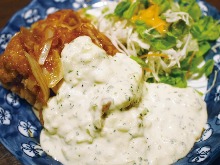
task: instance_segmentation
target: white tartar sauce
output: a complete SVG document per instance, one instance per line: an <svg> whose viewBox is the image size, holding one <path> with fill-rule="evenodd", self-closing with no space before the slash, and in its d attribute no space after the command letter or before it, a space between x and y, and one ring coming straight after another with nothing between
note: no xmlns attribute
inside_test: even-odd
<svg viewBox="0 0 220 165"><path fill-rule="evenodd" d="M206 105L200 96L191 88L186 88L182 89L163 84L149 84L144 82L142 69L136 62L125 55L119 53L114 56L107 55L105 51L93 44L90 38L86 36L81 36L65 46L61 55L64 71L64 81L59 90L56 96L50 99L47 106L43 109L44 128L41 133L40 142L43 150L60 162L66 165L78 164L99 165L113 165L136 164L151 165L170 164L185 156L190 150L196 141L201 135L207 119Z"/></svg>

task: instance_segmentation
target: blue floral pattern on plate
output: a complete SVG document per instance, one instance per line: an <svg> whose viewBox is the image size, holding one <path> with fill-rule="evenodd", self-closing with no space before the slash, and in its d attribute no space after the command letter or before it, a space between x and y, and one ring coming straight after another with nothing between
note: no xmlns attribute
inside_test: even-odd
<svg viewBox="0 0 220 165"><path fill-rule="evenodd" d="M42 126L32 110L32 108L25 100L21 99L16 95L0 86L0 141L11 153L25 165L37 165L42 164L47 165L51 164L56 165L60 165L60 163L49 156L43 151L39 143L39 138ZM214 72L210 75L208 82L208 89L212 87L210 91L206 94L205 99L207 104L208 114L209 117L203 134L199 140L195 144L191 151L187 156L175 163L176 165L197 164L204 164L202 165L210 164L215 159L220 156L220 150L219 152L220 142L219 140L220 136L220 72L219 74L220 66L220 38L214 43L212 43L213 46L206 57L208 59L213 59L215 62ZM44 18L48 15L60 9L67 9L67 8L76 10L80 8L92 5L101 1L97 0L33 0L30 4L15 14L10 20L5 28L0 33L0 54L3 52L12 36L19 30L21 26L29 27L32 23ZM220 20L220 13L213 7L203 0L198 0L198 3L202 10L204 15L211 15L216 19ZM216 73L217 75L215 80Z"/></svg>

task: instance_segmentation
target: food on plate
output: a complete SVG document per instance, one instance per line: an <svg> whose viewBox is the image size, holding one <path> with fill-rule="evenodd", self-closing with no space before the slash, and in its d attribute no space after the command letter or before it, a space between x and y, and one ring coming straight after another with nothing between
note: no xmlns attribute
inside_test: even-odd
<svg viewBox="0 0 220 165"><path fill-rule="evenodd" d="M44 128L41 133L40 142L43 150L64 164L161 164L171 164L183 157L188 153L196 141L200 137L207 120L206 106L200 95L193 88L178 88L163 84L148 83L144 81L143 71L140 65L124 54L118 53L114 56L109 56L104 50L92 43L91 39L85 35L77 38L70 43L66 44L61 54L61 58L64 68L64 80L56 95L48 101L48 105L43 109Z"/></svg>
<svg viewBox="0 0 220 165"><path fill-rule="evenodd" d="M118 3L114 2L109 5L104 6L99 12L102 13L97 16L93 11L97 11L97 9L91 10L84 10L86 14L90 14L93 21L97 28L111 39L112 42L119 51L126 54L138 62L146 72L146 76L147 82L159 82L168 84L179 87L186 87L191 84L186 83L188 80L197 79L202 77L208 77L212 71L214 64L213 60L209 59L204 63L204 57L211 47L210 41L214 41L220 37L220 27L219 20L216 20L209 16L202 15L202 12L196 0L183 0L177 1L171 0L167 1L163 0L140 0L135 1L127 0L123 0Z"/></svg>
<svg viewBox="0 0 220 165"><path fill-rule="evenodd" d="M117 50L106 36L98 31L87 19L83 18L76 12L72 10L61 10L48 16L45 20L41 20L35 23L29 28L22 27L20 31L10 41L4 53L0 57L0 73L1 75L0 80L5 87L18 94L25 99L37 109L41 109L44 104L45 106L51 94L50 89L56 89L56 87L63 78L62 69L62 65L60 59L60 55L65 43L68 43L78 36L86 35L91 37L94 43L103 48L111 55L115 54Z"/></svg>
<svg viewBox="0 0 220 165"><path fill-rule="evenodd" d="M61 10L50 15L44 20L39 21L33 24L30 29L24 28L12 38L0 59L0 80L4 86L24 98L37 109L41 109L44 127L41 133L40 142L43 150L57 160L64 164L172 164L185 156L202 134L207 118L206 105L201 96L195 89L188 87L187 80L200 78L205 74L206 78L212 71L214 64L213 60L204 61L204 57L211 47L209 42L217 39L220 35L220 28L219 21L207 16L203 16L198 5L195 0L168 1L152 0L144 0L138 1L124 0L99 8L81 10L77 12L70 10Z"/></svg>

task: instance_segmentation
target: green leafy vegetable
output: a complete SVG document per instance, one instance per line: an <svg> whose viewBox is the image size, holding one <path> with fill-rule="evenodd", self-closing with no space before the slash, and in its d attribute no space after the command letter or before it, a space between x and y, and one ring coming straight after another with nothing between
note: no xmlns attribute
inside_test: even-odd
<svg viewBox="0 0 220 165"><path fill-rule="evenodd" d="M146 29L147 31L150 27L146 25L146 23L144 21L138 20L135 22L136 28L136 30L141 37L143 39L147 39L149 42L150 38L154 37L154 35L160 35L159 32L154 29L152 29L146 33Z"/></svg>
<svg viewBox="0 0 220 165"><path fill-rule="evenodd" d="M162 13L169 9L171 5L171 1L169 0L152 0L153 3L158 5L160 9L160 13Z"/></svg>
<svg viewBox="0 0 220 165"><path fill-rule="evenodd" d="M137 62L137 63L143 67L146 67L147 65L144 60L143 60L140 58L136 56L130 56L130 58Z"/></svg>
<svg viewBox="0 0 220 165"><path fill-rule="evenodd" d="M208 77L212 72L214 67L214 62L212 59L208 60L207 60L204 66L203 72L204 71L206 76Z"/></svg>
<svg viewBox="0 0 220 165"><path fill-rule="evenodd" d="M196 78L199 78L205 73L206 76L208 77L212 72L214 65L214 61L210 59L211 60L207 60L205 64L200 68L197 66L196 68L194 64L194 68L192 68L192 66L190 71L194 73L195 74L197 73L198 74Z"/></svg>
<svg viewBox="0 0 220 165"><path fill-rule="evenodd" d="M124 12L130 7L131 3L129 0L125 0L127 1L123 1L118 4L115 9L114 12L117 16L122 17Z"/></svg>
<svg viewBox="0 0 220 165"><path fill-rule="evenodd" d="M200 16L201 18L202 13L200 8L197 2L195 1L197 0L180 0L179 3L179 4L181 11L183 11L189 13L189 14L195 21L199 20Z"/></svg>
<svg viewBox="0 0 220 165"><path fill-rule="evenodd" d="M129 7L123 14L123 18L128 19L129 19L133 16L135 11L136 11L137 8L140 3L141 2L137 1L133 3L129 6Z"/></svg>
<svg viewBox="0 0 220 165"><path fill-rule="evenodd" d="M170 33L175 37L180 39L181 38L188 33L189 29L189 28L183 20L179 20L178 22L174 22L174 23L170 25L169 30L168 32Z"/></svg>
<svg viewBox="0 0 220 165"><path fill-rule="evenodd" d="M200 42L199 45L199 50L196 54L197 57L204 56L211 48L210 44L206 41L202 42Z"/></svg>
<svg viewBox="0 0 220 165"><path fill-rule="evenodd" d="M140 3L144 5L144 8L146 8L150 5L149 4L148 0L140 0Z"/></svg>
<svg viewBox="0 0 220 165"><path fill-rule="evenodd" d="M173 86L183 88L187 87L187 85L186 72L181 70L182 69L173 69L171 73L168 75L164 75L166 76L162 75L160 78L160 81L161 83L165 83Z"/></svg>
<svg viewBox="0 0 220 165"><path fill-rule="evenodd" d="M219 21L213 19L212 17L208 16L203 16L199 21L194 24L191 30L192 35L199 41L212 40L216 40L220 35L220 26Z"/></svg>
<svg viewBox="0 0 220 165"><path fill-rule="evenodd" d="M207 77L211 74L214 66L214 62L212 59L204 62L204 57L211 48L210 41L214 41L220 37L220 21L208 16L202 16L202 12L196 0L140 0L136 1L128 0L121 0L118 4L111 16L111 18L103 17L112 21L109 25L116 25L111 32L113 37L114 36L118 37L116 45L120 48L123 44L123 50L126 49L124 52L144 68L151 68L153 72L149 72L146 76L148 82L160 82L172 85L178 87L187 87L187 78L198 78L205 74ZM147 12L150 16L145 18L144 15L139 14L153 5L159 5L159 16L156 11L156 16L155 15L154 11ZM157 27L162 26L161 22L155 19L158 15L161 20L167 21L163 33L159 32ZM146 19L150 19L150 21L155 21L152 25L146 23ZM150 58L147 54L151 54L150 53L159 55ZM138 57L142 55L142 59ZM132 16L137 16L138 18L134 17Z"/></svg>
<svg viewBox="0 0 220 165"><path fill-rule="evenodd" d="M171 48L175 46L176 44L176 38L168 35L166 37L158 38L153 38L150 40L152 47L156 50L166 50Z"/></svg>
<svg viewBox="0 0 220 165"><path fill-rule="evenodd" d="M188 71L187 73L187 77L189 78L193 75L197 75L193 77L195 78L193 79L197 79L199 78L204 74L208 77L212 72L214 65L214 61L211 59L207 60L203 66L201 66L201 64L204 60L203 56L195 57L192 59L192 56L189 56L189 57L185 59L185 60L181 62L181 68L182 70L186 70Z"/></svg>

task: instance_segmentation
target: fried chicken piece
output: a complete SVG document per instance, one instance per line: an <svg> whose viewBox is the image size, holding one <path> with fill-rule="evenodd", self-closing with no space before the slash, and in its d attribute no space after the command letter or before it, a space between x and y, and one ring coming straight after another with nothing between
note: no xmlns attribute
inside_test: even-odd
<svg viewBox="0 0 220 165"><path fill-rule="evenodd" d="M61 10L47 16L48 17L33 24L29 29L21 27L20 31L10 41L5 51L0 57L0 81L6 88L16 93L21 97L25 99L37 109L41 109L44 104L45 106L51 94L51 89L56 89L63 77L60 56L62 50L65 44L70 42L77 37L85 35L90 37L94 43L105 50L108 54L113 55L117 52L117 50L106 36L97 30L87 19L80 17L79 13L72 10Z"/></svg>

